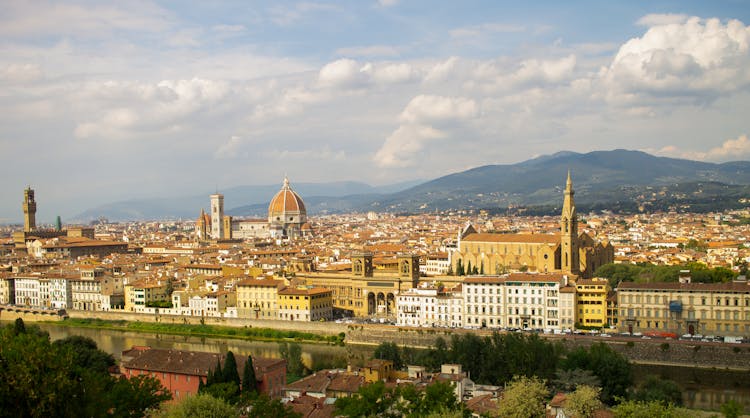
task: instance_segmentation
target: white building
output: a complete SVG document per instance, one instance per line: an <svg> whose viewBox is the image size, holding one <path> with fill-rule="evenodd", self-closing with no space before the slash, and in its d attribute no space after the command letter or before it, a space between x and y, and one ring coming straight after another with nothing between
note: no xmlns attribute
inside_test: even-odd
<svg viewBox="0 0 750 418"><path fill-rule="evenodd" d="M507 327L505 307L505 276L471 276L464 279L462 296L465 313L463 326L475 328L494 328Z"/></svg>
<svg viewBox="0 0 750 418"><path fill-rule="evenodd" d="M396 296L397 325L406 326L424 326L457 327L462 326L462 302L460 288L452 290L445 290L432 287L427 288L414 288Z"/></svg>
<svg viewBox="0 0 750 418"><path fill-rule="evenodd" d="M507 303L507 327L541 329L561 329L559 310L560 291L561 285L567 284L567 276L556 274L511 274L505 279Z"/></svg>
<svg viewBox="0 0 750 418"><path fill-rule="evenodd" d="M50 278L48 281L48 288L49 306L54 309L67 309L72 308L72 284L70 280L66 278Z"/></svg>
<svg viewBox="0 0 750 418"><path fill-rule="evenodd" d="M577 322L576 310L577 302L577 294L575 286L568 285L561 288L559 294L559 309L558 309L560 320L560 329L563 330L567 329L572 330L574 329Z"/></svg>
<svg viewBox="0 0 750 418"><path fill-rule="evenodd" d="M439 254L433 254L427 256L424 264L420 264L420 273L428 276L447 275L451 264L450 253L441 253Z"/></svg>
<svg viewBox="0 0 750 418"><path fill-rule="evenodd" d="M465 279L463 285L463 296L465 315L464 326L476 328L520 328L543 329L561 329L560 306L560 289L567 284L567 276L560 274L539 274L515 273L502 276L472 276ZM571 308L574 314L575 304Z"/></svg>
<svg viewBox="0 0 750 418"><path fill-rule="evenodd" d="M42 307L42 301L40 277L14 277L15 290L15 300L17 305L29 307Z"/></svg>

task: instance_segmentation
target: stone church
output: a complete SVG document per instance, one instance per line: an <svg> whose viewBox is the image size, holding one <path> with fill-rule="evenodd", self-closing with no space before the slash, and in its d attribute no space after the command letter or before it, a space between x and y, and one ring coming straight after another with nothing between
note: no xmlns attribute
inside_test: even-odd
<svg viewBox="0 0 750 418"><path fill-rule="evenodd" d="M488 275L498 275L514 270L526 270L531 272L568 274L574 277L591 278L598 267L614 261L614 248L610 243L596 241L586 233L578 234L578 221L574 198L574 192L570 173L568 173L560 222L560 235L546 234L510 234L478 233L470 226L459 234L458 247L452 258L452 270L456 272L459 260L465 268L470 264Z"/></svg>

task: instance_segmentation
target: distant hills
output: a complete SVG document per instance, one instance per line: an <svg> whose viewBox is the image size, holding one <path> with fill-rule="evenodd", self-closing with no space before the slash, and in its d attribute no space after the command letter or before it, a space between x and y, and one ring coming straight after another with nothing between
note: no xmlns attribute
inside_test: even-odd
<svg viewBox="0 0 750 418"><path fill-rule="evenodd" d="M640 151L614 150L585 153L563 152L540 157L515 164L483 166L437 178L426 182L417 181L378 187L356 182L310 183L292 183L292 187L302 196L310 214L368 211L406 213L439 211L457 209L482 209L495 212L515 211L529 213L555 213L562 202L562 192L569 169L573 179L577 205L581 211L596 210L611 210L617 212L628 212L675 209L689 211L721 210L728 208L748 206L745 199L750 198L750 162L742 161L718 164L654 156ZM208 196L211 191L201 195L168 199L146 199L117 202L90 209L75 217L83 221L103 217L112 220L183 218L196 217L201 208L208 208ZM266 216L268 202L279 189L280 185L234 187L223 191L227 213L236 216Z"/></svg>

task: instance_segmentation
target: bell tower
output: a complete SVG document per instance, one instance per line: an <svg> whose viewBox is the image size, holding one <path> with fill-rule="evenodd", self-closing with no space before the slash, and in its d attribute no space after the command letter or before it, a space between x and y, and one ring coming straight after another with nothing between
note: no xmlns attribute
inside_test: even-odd
<svg viewBox="0 0 750 418"><path fill-rule="evenodd" d="M561 233L561 269L565 272L575 274L580 272L578 241L577 218L577 214L574 199L574 192L570 172L568 171L562 211L560 223Z"/></svg>
<svg viewBox="0 0 750 418"><path fill-rule="evenodd" d="M210 212L211 223L210 234L212 239L224 239L224 224L223 220L224 216L224 195L217 193L210 195L211 207L211 214Z"/></svg>
<svg viewBox="0 0 750 418"><path fill-rule="evenodd" d="M410 282L412 288L416 288L418 285L420 275L419 266L419 255L411 254L401 254L397 256L398 263L399 277L402 280Z"/></svg>
<svg viewBox="0 0 750 418"><path fill-rule="evenodd" d="M365 277L373 277L373 254L368 252L364 252L360 253L355 253L351 255L352 265L352 273L354 276Z"/></svg>
<svg viewBox="0 0 750 418"><path fill-rule="evenodd" d="M35 221L36 207L36 203L34 197L34 190L29 187L24 190L24 200L22 204L22 208L24 215L24 232L30 232L36 229Z"/></svg>

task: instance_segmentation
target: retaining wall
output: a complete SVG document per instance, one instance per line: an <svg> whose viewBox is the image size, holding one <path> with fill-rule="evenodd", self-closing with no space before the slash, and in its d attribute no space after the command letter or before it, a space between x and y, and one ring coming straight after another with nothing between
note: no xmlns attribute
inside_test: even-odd
<svg viewBox="0 0 750 418"><path fill-rule="evenodd" d="M604 342L634 363L671 365L676 366L746 370L750 370L750 344L734 344L651 339L647 340L632 338L607 338L571 335L560 336L554 335L543 335L551 341L561 343L569 350L578 347L587 347L596 342ZM452 335L470 332L482 335L491 335L489 331L477 331L422 328L402 328L364 324L352 324L347 331L346 344L377 345L384 341L391 341L400 346L408 346L426 348L433 346L438 337L442 337L449 343Z"/></svg>

